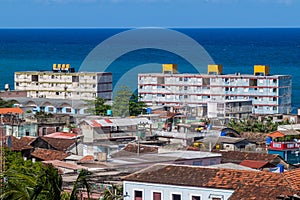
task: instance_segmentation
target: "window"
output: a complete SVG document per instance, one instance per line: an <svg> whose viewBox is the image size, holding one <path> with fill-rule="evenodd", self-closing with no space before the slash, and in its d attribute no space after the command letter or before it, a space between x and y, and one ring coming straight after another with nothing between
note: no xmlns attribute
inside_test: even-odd
<svg viewBox="0 0 300 200"><path fill-rule="evenodd" d="M211 159L210 161L210 165L215 165L216 164L216 160L215 159Z"/></svg>
<svg viewBox="0 0 300 200"><path fill-rule="evenodd" d="M216 195L210 194L209 197L209 199L214 200L223 200L223 195Z"/></svg>
<svg viewBox="0 0 300 200"><path fill-rule="evenodd" d="M191 195L191 200L201 200L201 196L199 195Z"/></svg>
<svg viewBox="0 0 300 200"><path fill-rule="evenodd" d="M181 200L181 194L172 194L172 200Z"/></svg>
<svg viewBox="0 0 300 200"><path fill-rule="evenodd" d="M202 166L202 161L193 161L193 165L196 166Z"/></svg>
<svg viewBox="0 0 300 200"><path fill-rule="evenodd" d="M66 112L69 113L71 112L71 108L66 108Z"/></svg>
<svg viewBox="0 0 300 200"><path fill-rule="evenodd" d="M49 112L53 112L54 111L54 107L49 106L48 109Z"/></svg>
<svg viewBox="0 0 300 200"><path fill-rule="evenodd" d="M135 190L134 193L134 200L142 200L143 196L143 192L141 191L139 191Z"/></svg>
<svg viewBox="0 0 300 200"><path fill-rule="evenodd" d="M153 200L162 200L162 198L161 195L162 197L161 192L153 192Z"/></svg>

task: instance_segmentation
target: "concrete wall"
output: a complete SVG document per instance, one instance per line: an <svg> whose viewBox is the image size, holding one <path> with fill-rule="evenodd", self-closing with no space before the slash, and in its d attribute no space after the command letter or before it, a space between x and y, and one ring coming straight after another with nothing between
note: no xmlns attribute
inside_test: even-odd
<svg viewBox="0 0 300 200"><path fill-rule="evenodd" d="M171 194L180 194L181 196L181 200L192 200L192 195L199 196L201 197L201 200L208 200L213 198L210 198L214 195L215 196L223 197L222 200L226 200L232 195L233 191L234 190L228 190L209 188L189 187L183 186L165 185L161 184L141 183L136 182L124 181L123 184L123 189L124 195L128 194L128 196L123 198L125 199L123 200L134 200L134 192L135 190L142 191L143 193L143 200L153 200L153 192L161 192L163 200L172 200L171 196L173 195Z"/></svg>

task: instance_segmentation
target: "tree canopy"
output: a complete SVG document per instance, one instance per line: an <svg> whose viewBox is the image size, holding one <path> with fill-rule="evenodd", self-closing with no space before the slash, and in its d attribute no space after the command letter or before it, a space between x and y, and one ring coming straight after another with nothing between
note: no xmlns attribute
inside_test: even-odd
<svg viewBox="0 0 300 200"><path fill-rule="evenodd" d="M107 104L104 103L106 103L105 99L98 97L95 100L87 102L90 104L89 113L96 115L105 116L107 115L107 110L111 110L111 106Z"/></svg>
<svg viewBox="0 0 300 200"><path fill-rule="evenodd" d="M136 94L132 93L130 89L128 87L124 86L123 85L116 93L114 99L112 108L113 116L127 117L130 116L136 116L142 113L143 111L146 107L146 105L142 100L141 96L137 96Z"/></svg>

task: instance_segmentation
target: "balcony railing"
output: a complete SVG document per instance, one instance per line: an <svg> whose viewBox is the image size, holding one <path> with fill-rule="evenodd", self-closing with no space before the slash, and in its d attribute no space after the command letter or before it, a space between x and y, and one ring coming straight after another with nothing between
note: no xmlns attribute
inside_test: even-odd
<svg viewBox="0 0 300 200"><path fill-rule="evenodd" d="M296 149L300 148L300 144L299 144L295 142L271 142L270 147L269 145L269 149L276 149L281 150L292 149Z"/></svg>

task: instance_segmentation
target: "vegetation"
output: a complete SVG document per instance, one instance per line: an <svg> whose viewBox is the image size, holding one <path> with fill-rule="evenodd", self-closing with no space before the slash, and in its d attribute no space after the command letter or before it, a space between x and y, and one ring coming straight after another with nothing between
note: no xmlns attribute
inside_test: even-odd
<svg viewBox="0 0 300 200"><path fill-rule="evenodd" d="M141 102L141 97L134 94L132 94L132 93L128 87L122 86L116 93L113 104L112 109L113 115L116 116L125 117L132 116L136 116L142 113L145 108L146 108L146 104L142 101Z"/></svg>
<svg viewBox="0 0 300 200"><path fill-rule="evenodd" d="M14 106L12 105L16 102L12 100L6 101L1 98L0 99L0 108L10 108Z"/></svg>
<svg viewBox="0 0 300 200"><path fill-rule="evenodd" d="M102 200L119 200L123 199L123 188L119 186L115 185L111 185L113 186L109 187L104 191L103 196L101 199Z"/></svg>
<svg viewBox="0 0 300 200"><path fill-rule="evenodd" d="M98 115L103 116L107 115L107 110L111 110L111 106L106 104L105 103L105 99L97 97L96 99L90 102L91 106L90 106L91 108L89 109L89 113L91 113L95 115Z"/></svg>
<svg viewBox="0 0 300 200"><path fill-rule="evenodd" d="M237 131L241 133L242 132L252 132L269 133L277 130L277 128L279 125L288 124L290 123L288 121L278 122L273 122L271 118L267 118L267 120L265 121L259 121L255 119L251 118L248 119L236 121L232 119L227 125L228 127L232 128Z"/></svg>
<svg viewBox="0 0 300 200"><path fill-rule="evenodd" d="M37 119L39 119L44 118L42 119L49 118L53 118L53 114L52 113L48 113L43 111L40 111L35 113L35 118Z"/></svg>
<svg viewBox="0 0 300 200"><path fill-rule="evenodd" d="M3 149L5 155L4 172L5 173L1 173L1 180L0 199L7 200L42 200L46 199L65 200L78 200L78 191L85 188L89 196L90 191L89 182L89 178L90 172L84 170L80 171L77 179L74 184L73 189L71 194L62 191L62 178L60 174L58 174L58 170L51 165L44 165L39 162L33 162L29 160L24 161L22 157L21 153L12 152L8 148Z"/></svg>

